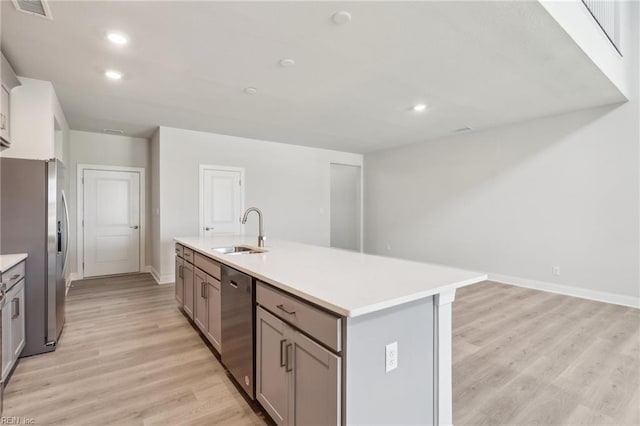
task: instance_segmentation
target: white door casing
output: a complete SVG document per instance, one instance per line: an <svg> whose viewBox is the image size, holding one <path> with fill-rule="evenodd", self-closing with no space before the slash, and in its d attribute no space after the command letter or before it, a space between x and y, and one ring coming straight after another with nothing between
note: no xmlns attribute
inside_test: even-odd
<svg viewBox="0 0 640 426"><path fill-rule="evenodd" d="M141 219L141 173L137 171L83 169L82 174L82 216L79 218L83 237L83 270L83 276L87 277L137 272L141 270L141 259L140 250L142 234Z"/></svg>
<svg viewBox="0 0 640 426"><path fill-rule="evenodd" d="M238 235L242 233L243 228L240 222L244 203L244 169L219 166L208 166L200 165L200 236L227 235Z"/></svg>

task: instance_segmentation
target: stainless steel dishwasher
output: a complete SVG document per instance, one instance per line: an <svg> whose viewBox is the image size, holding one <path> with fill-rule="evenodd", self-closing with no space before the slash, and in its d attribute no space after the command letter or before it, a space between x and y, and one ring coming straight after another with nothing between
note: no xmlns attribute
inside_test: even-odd
<svg viewBox="0 0 640 426"><path fill-rule="evenodd" d="M222 324L222 361L241 387L251 399L255 399L254 378L254 345L255 301L253 280L250 276L223 265L222 270L221 296Z"/></svg>

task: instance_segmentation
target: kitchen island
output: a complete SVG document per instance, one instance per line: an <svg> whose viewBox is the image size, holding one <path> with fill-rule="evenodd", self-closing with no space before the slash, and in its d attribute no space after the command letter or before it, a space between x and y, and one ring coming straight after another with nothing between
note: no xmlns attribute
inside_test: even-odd
<svg viewBox="0 0 640 426"><path fill-rule="evenodd" d="M241 246L257 248L255 237L176 238L178 255L193 256L194 273L188 277L207 276L208 261L227 270L245 274L252 278L254 297L252 319L255 329L256 398L277 424L301 424L328 413L333 424L452 424L451 353L451 306L457 288L486 280L485 274L441 266L271 239L258 253L221 253L218 248ZM179 264L176 275L182 280L175 296L186 312L189 297L193 298L193 309L197 310L199 295L206 299L209 280L219 287L224 298L225 279L215 276L219 269L213 268L210 279L185 279L184 268ZM323 368L303 370L312 358L321 361ZM225 364L225 340L223 332L217 348ZM216 328L213 317L217 305L213 304L209 321Z"/></svg>

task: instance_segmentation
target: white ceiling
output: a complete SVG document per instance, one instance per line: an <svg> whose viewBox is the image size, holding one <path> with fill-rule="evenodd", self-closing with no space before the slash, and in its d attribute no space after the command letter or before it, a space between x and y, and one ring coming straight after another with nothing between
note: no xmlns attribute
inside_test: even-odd
<svg viewBox="0 0 640 426"><path fill-rule="evenodd" d="M128 135L148 137L158 125L169 126L355 152L368 152L452 134L453 130L468 126L477 129L625 100L621 94L537 2L205 2L159 1L115 2L97 1L51 2L52 21L17 12L10 1L2 1L2 49L19 75L52 81L71 127L78 130L101 131L106 128L122 129ZM104 38L108 29L128 33L132 43L124 47L113 46ZM339 26L331 22L333 12L347 9L354 17L350 24ZM126 74L121 82L106 81L104 71L112 67ZM408 109L421 100L430 106L421 115ZM294 58L297 66L284 69L277 64L281 58ZM247 85L258 88L256 96L242 93Z"/></svg>

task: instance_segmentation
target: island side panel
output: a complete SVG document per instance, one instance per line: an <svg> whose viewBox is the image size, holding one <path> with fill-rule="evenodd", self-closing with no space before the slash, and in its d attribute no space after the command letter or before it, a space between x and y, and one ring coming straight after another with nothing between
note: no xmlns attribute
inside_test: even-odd
<svg viewBox="0 0 640 426"><path fill-rule="evenodd" d="M347 319L346 343L345 406L345 424L411 424L430 425L434 424L435 408L434 386L435 382L434 305L433 296L370 314ZM385 367L386 345L396 341L398 345L398 368L387 373Z"/></svg>

